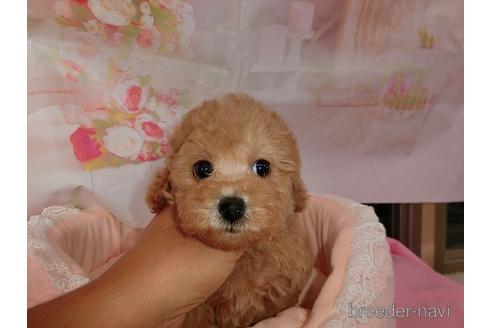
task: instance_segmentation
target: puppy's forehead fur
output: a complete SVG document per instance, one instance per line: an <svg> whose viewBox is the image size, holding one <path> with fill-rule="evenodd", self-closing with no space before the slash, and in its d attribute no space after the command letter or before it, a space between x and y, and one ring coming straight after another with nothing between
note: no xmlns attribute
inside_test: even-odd
<svg viewBox="0 0 492 328"><path fill-rule="evenodd" d="M186 115L171 139L171 143L176 152L190 153L191 149L197 156L212 160L217 165L222 166L221 171L232 175L239 174L245 170L244 163L251 163L260 158L264 158L270 161L275 161L279 168L286 171L292 171L298 169L300 159L297 150L295 139L285 123L276 113L265 108L263 104L246 95L229 94L219 99L207 101Z"/></svg>

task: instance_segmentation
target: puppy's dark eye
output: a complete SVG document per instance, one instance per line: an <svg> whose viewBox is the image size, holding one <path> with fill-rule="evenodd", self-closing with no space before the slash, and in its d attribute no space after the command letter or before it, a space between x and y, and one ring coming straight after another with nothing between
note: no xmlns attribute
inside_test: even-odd
<svg viewBox="0 0 492 328"><path fill-rule="evenodd" d="M206 160L200 160L196 162L195 162L193 166L193 172L196 178L203 179L210 177L212 175L213 171L213 164L210 162Z"/></svg>
<svg viewBox="0 0 492 328"><path fill-rule="evenodd" d="M270 172L270 164L267 160L261 159L259 159L253 163L252 168L253 173L261 177L263 177L267 176Z"/></svg>

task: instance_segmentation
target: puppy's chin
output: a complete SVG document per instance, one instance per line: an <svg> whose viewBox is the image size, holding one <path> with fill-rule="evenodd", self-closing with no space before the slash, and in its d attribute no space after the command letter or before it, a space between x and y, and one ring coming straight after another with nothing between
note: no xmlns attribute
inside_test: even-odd
<svg viewBox="0 0 492 328"><path fill-rule="evenodd" d="M188 227L183 221L177 224L179 228L183 233L183 234L197 239L206 245L210 247L227 251L243 250L252 247L260 241L269 238L265 233L251 232L229 226L222 229L209 227L208 229L198 229L195 227Z"/></svg>
<svg viewBox="0 0 492 328"><path fill-rule="evenodd" d="M252 247L262 240L268 239L269 237L265 231L257 232L248 231L239 225L231 225L225 224L220 227L216 227L206 226L200 227L178 216L177 221L177 225L178 227L184 235L195 238L204 244L210 247L226 251L243 250Z"/></svg>

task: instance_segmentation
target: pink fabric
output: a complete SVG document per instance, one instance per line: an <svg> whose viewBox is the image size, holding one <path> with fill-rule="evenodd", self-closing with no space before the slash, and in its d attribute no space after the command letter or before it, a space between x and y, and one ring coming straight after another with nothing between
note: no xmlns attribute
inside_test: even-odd
<svg viewBox="0 0 492 328"><path fill-rule="evenodd" d="M128 227L124 225L103 208L96 207L84 210L77 214L72 215L71 217L56 224L51 231L50 237L54 244L60 245L61 252L65 253L73 259L92 280L108 268L108 263L111 259L119 257L134 244L140 234L141 230Z"/></svg>
<svg viewBox="0 0 492 328"><path fill-rule="evenodd" d="M151 163L120 165L133 160L112 156L108 146L100 147L105 155L97 158L92 167L103 164L114 166L103 171L82 171L83 164L74 156L70 136L78 126L97 128L101 136L114 121L120 122L128 108L123 102L130 89L127 80L115 73L132 77L132 84L142 90L137 107L148 114L151 106L167 126L178 122L180 115L207 98L235 90L247 93L271 106L282 115L297 137L303 163L303 177L309 189L321 193L335 193L366 202L423 202L462 201L464 197L463 159L464 101L464 0L394 0L364 1L320 0L302 1L315 5L312 25L317 35L297 49L293 38L279 42L286 30L280 29L274 66L261 67L260 42L264 28L274 23L308 30L311 24L312 11L294 11L293 19L288 20L291 0L249 1L215 0L151 0L152 17L142 14L137 6L144 0L82 1L28 0L27 68L28 114L28 212L35 213L43 203L51 201L51 193L77 185L83 185L95 192L120 219L130 223L134 216L146 222L144 197L134 197L142 191ZM295 70L283 60L297 54L299 49L302 65ZM112 26L116 17L130 22L125 26ZM173 98L173 89L177 89L186 97ZM116 109L124 114L108 119ZM140 158L149 158L146 150Z"/></svg>
<svg viewBox="0 0 492 328"><path fill-rule="evenodd" d="M55 256L65 264L72 273L84 276L92 280L96 278L106 270L134 244L142 230L127 227L117 220L108 212L100 207L93 207L70 215L62 220L57 221L47 234L47 242L54 247ZM44 263L34 255L28 247L28 270L27 274L28 296L27 302L28 308L47 301L62 295L65 291L54 286L45 266L52 263Z"/></svg>
<svg viewBox="0 0 492 328"><path fill-rule="evenodd" d="M445 310L449 305L450 311L450 316L437 319L419 317L418 314L412 314L407 318L397 319L398 328L412 328L417 327L421 328L446 327L463 327L464 323L464 286L434 271L402 244L396 240L388 238L394 264L395 280L395 307L411 307L415 309L421 307L429 308L438 307Z"/></svg>
<svg viewBox="0 0 492 328"><path fill-rule="evenodd" d="M37 261L29 251L27 254L27 304L28 308L55 298L63 294L64 291L54 287L46 271L42 264Z"/></svg>
<svg viewBox="0 0 492 328"><path fill-rule="evenodd" d="M348 259L350 254L351 244L353 236L354 217L349 208L343 205L338 202L324 197L312 196L305 211L302 212L301 217L311 242L313 254L316 254L315 261L315 271L316 278L310 282L319 282L312 287L309 283L307 288L313 292L313 296L307 293L306 297L302 302L305 307L313 308L305 327L319 327L323 322L327 320L334 306L338 294L343 284L346 272ZM322 281L323 285L319 285Z"/></svg>
<svg viewBox="0 0 492 328"><path fill-rule="evenodd" d="M301 307L293 307L272 318L256 324L255 328L283 327L287 328L310 327L320 327L331 315L338 297L344 287L354 234L355 213L351 207L338 200L325 197L311 196L307 209L301 216L304 226L310 237L313 252L316 254L316 261L312 276L301 296ZM463 327L463 286L456 283L440 275L427 266L422 261L396 240L388 239L391 250L391 257L387 254L388 250L383 248L378 259L379 273L375 281L386 275L393 267L395 276L396 307L411 306L416 308L424 306L451 306L451 318L437 319L424 319L414 315L401 319L396 318L398 327L435 327L439 322L439 327ZM137 239L141 230L127 228L101 207L86 210L60 221L50 230L49 237L52 243L59 245L59 254L75 264L74 271L84 272L88 278L93 279L110 267ZM54 287L43 267L34 257L28 255L28 305L32 306L60 295L64 292ZM381 283L375 285L379 288L378 296L372 305L388 308L393 302L393 286L384 286L384 278ZM395 327L392 320L373 320L359 326L364 327Z"/></svg>

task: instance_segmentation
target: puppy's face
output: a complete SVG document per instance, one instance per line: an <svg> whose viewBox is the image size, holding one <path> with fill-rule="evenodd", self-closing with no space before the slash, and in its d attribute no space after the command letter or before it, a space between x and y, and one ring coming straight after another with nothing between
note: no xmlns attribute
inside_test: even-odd
<svg viewBox="0 0 492 328"><path fill-rule="evenodd" d="M296 142L284 123L277 115L264 109L262 105L248 97L231 95L216 101L207 102L187 115L171 140L176 153L168 161L167 195L176 206L178 214L178 226L185 234L195 237L207 245L225 250L244 249L262 240L270 238L284 229L287 219L296 211L302 210L306 195L299 173L300 162Z"/></svg>

